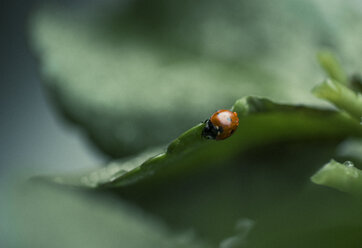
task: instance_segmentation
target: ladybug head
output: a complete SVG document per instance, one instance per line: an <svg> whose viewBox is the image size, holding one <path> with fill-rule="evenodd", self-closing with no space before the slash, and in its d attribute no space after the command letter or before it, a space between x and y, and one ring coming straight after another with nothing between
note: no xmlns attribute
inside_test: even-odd
<svg viewBox="0 0 362 248"><path fill-rule="evenodd" d="M205 126L202 132L202 137L206 138L207 139L217 139L215 138L223 132L223 131L222 127L218 127L213 124L210 120L211 119L207 119L204 123L205 123Z"/></svg>

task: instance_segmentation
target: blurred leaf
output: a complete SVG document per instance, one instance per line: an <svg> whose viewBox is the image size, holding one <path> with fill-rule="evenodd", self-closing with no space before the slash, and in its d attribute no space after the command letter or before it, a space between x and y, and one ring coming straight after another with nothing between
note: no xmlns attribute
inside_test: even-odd
<svg viewBox="0 0 362 248"><path fill-rule="evenodd" d="M360 122L362 117L362 94L355 92L338 82L331 79L328 79L313 89L313 93L318 97L329 101L333 104L340 109L345 111Z"/></svg>
<svg viewBox="0 0 362 248"><path fill-rule="evenodd" d="M162 181L156 180L141 181L128 187L116 188L120 196L136 203L148 212L160 217L176 229L183 229L192 227L200 237L212 243L220 244L230 237L234 237L232 244L239 242L248 247L283 247L291 243L298 243L309 244L305 247L328 247L329 241L325 233L316 244L311 243L311 237L319 239L313 234L323 232L331 228L338 228L340 238L348 243L352 243L361 239L359 235L350 240L340 237L344 233L343 227L361 227L362 218L359 204L350 196L325 187L320 187L310 183L309 178L323 162L334 156L335 146L329 141L317 141L307 140L267 145L257 148L251 148L240 154L234 159L219 162L209 161L208 167L201 172L177 177L169 177ZM255 224L248 234L241 239L236 233L235 227L238 222L246 219L252 220Z"/></svg>
<svg viewBox="0 0 362 248"><path fill-rule="evenodd" d="M347 160L348 159L355 160L361 163L362 163L362 139L349 139L341 143L338 149L338 155L342 156L343 157Z"/></svg>
<svg viewBox="0 0 362 248"><path fill-rule="evenodd" d="M236 230L237 234L222 241L219 248L233 248L245 246L246 242L246 239L249 233L255 225L255 221L245 218L240 220L236 223L235 232Z"/></svg>
<svg viewBox="0 0 362 248"><path fill-rule="evenodd" d="M348 80L347 76L339 62L333 53L327 50L323 51L318 52L318 58L319 62L326 72L329 77L345 85L347 85Z"/></svg>
<svg viewBox="0 0 362 248"><path fill-rule="evenodd" d="M292 1L286 0L270 3L262 0L250 1L229 0L221 2L216 0L195 2L131 0L112 3L108 1L82 5L78 8L46 7L34 13L31 24L32 43L40 62L45 84L53 100L66 117L83 128L98 147L108 154L118 157L137 152L149 147L163 145L172 137L176 137L179 132L207 118L206 114L231 105L234 99L247 95L260 95L284 101L309 103L316 102L310 95L309 91L319 74L318 68L312 59L321 46L328 46L349 58L353 65L358 65L361 47L359 32L356 28L362 21L353 3L342 1L331 1L327 3L323 0Z"/></svg>
<svg viewBox="0 0 362 248"><path fill-rule="evenodd" d="M277 2L255 1L218 1L132 0L113 5L90 4L79 9L45 8L34 13L32 20L32 44L39 56L46 87L60 110L71 120L83 128L100 148L108 154L118 157L163 144L184 130L205 119L214 111L229 105L242 95L261 95L287 102L315 103L309 92L319 74L318 68L311 59L320 48L327 46L345 56L344 60L353 66L361 65L360 55L362 50L358 23L362 23L359 12L351 2L332 0L327 3L323 0L282 0ZM113 161L107 167L80 174L51 177L52 182L89 188L112 188L112 192L136 204L146 212L162 219L173 230L194 230L199 237L215 245L261 247L339 247L344 246L360 248L361 206L346 194L313 185L306 180L324 160L335 155L335 144L347 137L362 137L362 131L359 122L340 112L296 105L278 104L266 99L255 97L246 97L237 101L233 108L240 116L240 126L236 133L227 140L217 142L201 139L202 124L196 125L174 140L162 154L162 149L149 149L136 156ZM47 214L45 205L55 203L54 209L61 208L55 219L61 230L79 223L73 214L62 223L65 209L76 209L86 221L93 214L100 224L100 234L89 233L96 247L106 231L123 230L109 238L110 243L122 238L118 245L128 243L138 247L174 247L167 228L157 228L157 221L145 221L145 227L133 213L135 205L125 210L123 201L112 201L110 208L120 210L122 219L114 217L104 198L93 198L80 206L67 205L68 200L55 194L40 200L31 194L15 205L23 211L29 205L44 204L39 220L46 226L53 213ZM346 111L359 109L354 97L349 94L344 100L343 94L336 97ZM239 221L246 219L256 223L246 237L233 228ZM73 233L94 228L88 221L75 231L70 227L63 244ZM344 78L333 63L325 63L336 77ZM42 230L35 228L35 237L44 238L41 233L50 233L52 228ZM143 238L137 241L133 231L145 228ZM28 217L34 215L32 210L27 215L25 231L34 227ZM78 195L69 201L77 205L83 196ZM188 240L182 244L196 245L198 241ZM129 230L124 227L124 223L136 223L129 226ZM155 239L165 239L169 246ZM98 190L103 196L108 191ZM88 215L94 204L96 209Z"/></svg>
<svg viewBox="0 0 362 248"><path fill-rule="evenodd" d="M353 163L347 160L344 164L339 163L334 160L332 160L322 167L318 172L313 175L311 179L314 183L331 187L346 192L359 196L362 196L362 171L355 167Z"/></svg>
<svg viewBox="0 0 362 248"><path fill-rule="evenodd" d="M101 247L108 248L118 247L137 248L153 248L158 247L162 248L179 247L211 247L195 239L192 232L177 234L171 231L157 219L146 214L135 206L103 192L100 196L97 192L87 192L54 187L42 184L35 184L29 182L18 186L7 197L3 199L9 209L5 219L2 219L2 223L7 225L6 231L17 236L9 242L7 247L20 247L37 248L41 247L64 248L97 248Z"/></svg>
<svg viewBox="0 0 362 248"><path fill-rule="evenodd" d="M259 220L250 234L248 238L248 247L259 248L265 247L286 248L292 247L301 248L336 248L343 247L356 248L360 247L362 240L360 233L362 228L361 202L345 194L326 189L317 189L313 187L309 187L302 192L295 192L295 196L273 207L264 209L264 215Z"/></svg>
<svg viewBox="0 0 362 248"><path fill-rule="evenodd" d="M211 166L213 162L222 161L253 147L280 142L300 140L321 140L325 139L336 140L349 136L362 137L362 129L359 124L349 117L334 111L317 109L309 107L278 104L266 99L253 97L246 97L237 101L231 109L239 114L240 121L239 128L232 136L224 141L217 141L202 139L201 134L204 124L200 124L188 130L170 144L165 152L150 158L141 164L140 159L128 161L113 162L107 167L79 176L59 176L50 178L57 183L89 187L119 187L134 183L143 178L147 178L156 173L160 178L167 178L192 171L202 170ZM139 156L145 158L144 153Z"/></svg>

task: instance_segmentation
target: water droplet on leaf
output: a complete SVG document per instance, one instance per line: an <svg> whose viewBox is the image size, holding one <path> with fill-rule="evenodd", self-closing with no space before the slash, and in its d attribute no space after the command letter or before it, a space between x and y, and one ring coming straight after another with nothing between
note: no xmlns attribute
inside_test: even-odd
<svg viewBox="0 0 362 248"><path fill-rule="evenodd" d="M343 164L347 167L354 167L354 166L353 162L349 161L345 161Z"/></svg>

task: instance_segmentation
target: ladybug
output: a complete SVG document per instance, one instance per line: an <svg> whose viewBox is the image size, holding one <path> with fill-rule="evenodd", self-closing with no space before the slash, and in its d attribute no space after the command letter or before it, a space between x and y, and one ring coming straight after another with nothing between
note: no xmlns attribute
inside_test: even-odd
<svg viewBox="0 0 362 248"><path fill-rule="evenodd" d="M228 110L218 110L218 111L214 113L211 117L204 122L205 126L202 132L202 137L209 139L223 140L231 136L237 128L239 124L239 119L236 112L232 112Z"/></svg>

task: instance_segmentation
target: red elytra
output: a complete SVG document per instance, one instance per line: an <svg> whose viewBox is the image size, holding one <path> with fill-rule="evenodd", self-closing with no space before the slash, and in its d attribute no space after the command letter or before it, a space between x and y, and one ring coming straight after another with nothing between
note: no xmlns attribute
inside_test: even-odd
<svg viewBox="0 0 362 248"><path fill-rule="evenodd" d="M221 127L221 128L220 132L216 135L216 140L222 140L227 138L230 137L237 128L239 124L239 119L236 112L234 112L227 110L219 110L213 114L210 119L211 122L216 128Z"/></svg>

